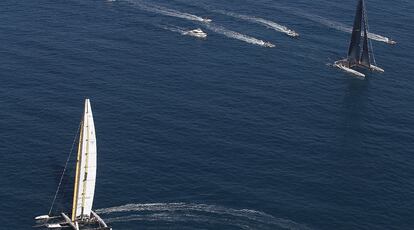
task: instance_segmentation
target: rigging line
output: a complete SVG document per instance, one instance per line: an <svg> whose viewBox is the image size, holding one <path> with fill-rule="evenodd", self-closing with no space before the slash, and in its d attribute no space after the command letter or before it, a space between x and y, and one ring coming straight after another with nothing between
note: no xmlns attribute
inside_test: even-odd
<svg viewBox="0 0 414 230"><path fill-rule="evenodd" d="M75 143L78 136L78 134L82 123L81 121L79 126L72 144L72 146L65 164L65 166L60 179L57 189L55 193L54 198L52 202L52 204L48 214L50 216L55 202L60 189L61 183L62 185L63 178L67 168L70 158L72 154Z"/></svg>
<svg viewBox="0 0 414 230"><path fill-rule="evenodd" d="M364 8L364 17L365 21L364 23L366 24L367 30L367 34L364 35L367 36L368 41L370 50L371 56L373 60L374 65L377 65L376 62L375 58L374 53L372 42L370 38L368 36L370 29L369 30L368 17L366 11L367 11L366 4L365 0L364 2L363 0Z"/></svg>

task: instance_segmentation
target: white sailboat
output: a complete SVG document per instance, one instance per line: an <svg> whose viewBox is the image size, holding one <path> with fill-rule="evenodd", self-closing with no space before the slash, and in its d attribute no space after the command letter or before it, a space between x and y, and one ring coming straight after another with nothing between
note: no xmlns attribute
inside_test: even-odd
<svg viewBox="0 0 414 230"><path fill-rule="evenodd" d="M40 226L51 228L55 228L70 227L75 230L80 230L86 228L90 229L90 228L102 230L112 230L106 224L92 209L94 197L96 180L97 158L97 153L95 129L92 111L89 98L85 102L84 113L81 125L79 139L75 178L73 199L71 216L61 212L61 216L53 217L46 215L35 217L35 220L43 222ZM56 222L57 220L61 222Z"/></svg>
<svg viewBox="0 0 414 230"><path fill-rule="evenodd" d="M364 0L358 0L358 3L354 23L350 44L348 52L348 57L344 59L337 61L332 65L338 68L353 75L364 78L366 75L352 68L356 67L368 69L368 70L382 73L385 71L376 65L376 63L373 52L371 41L369 38L368 25L368 21L366 13L366 8ZM361 49L361 37L362 39L362 52Z"/></svg>

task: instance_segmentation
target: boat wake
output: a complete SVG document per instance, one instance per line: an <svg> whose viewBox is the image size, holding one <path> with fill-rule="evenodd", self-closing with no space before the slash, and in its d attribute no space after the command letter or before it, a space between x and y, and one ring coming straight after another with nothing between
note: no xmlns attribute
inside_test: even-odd
<svg viewBox="0 0 414 230"><path fill-rule="evenodd" d="M157 25L157 27L173 32L179 33L183 35L185 35L185 31L186 33L187 29L181 27L168 25Z"/></svg>
<svg viewBox="0 0 414 230"><path fill-rule="evenodd" d="M167 16L179 18L188 20L193 21L204 22L208 22L212 21L210 19L206 19L199 16L188 13L182 12L172 9L157 5L149 3L139 0L126 0L129 2L137 6L141 9L149 12L161 14Z"/></svg>
<svg viewBox="0 0 414 230"><path fill-rule="evenodd" d="M232 12L223 10L211 10L214 12L233 17L239 19L247 21L261 25L279 32L284 33L289 36L295 37L299 36L299 34L285 26L279 24L273 21L253 16L245 15Z"/></svg>
<svg viewBox="0 0 414 230"><path fill-rule="evenodd" d="M275 47L275 45L271 43L246 35L233 31L227 29L221 26L216 25L212 24L210 19L203 18L196 15L191 14L172 9L157 5L145 2L141 0L125 0L127 1L143 10L154 13L156 13L168 16L180 18L199 22L203 22L203 25L210 30L223 35L227 37L235 39L259 46L271 48ZM185 31L181 28L167 27L161 27L161 28L169 30L173 32L178 32L185 35Z"/></svg>
<svg viewBox="0 0 414 230"><path fill-rule="evenodd" d="M157 25L157 27L173 32L175 32L185 36L190 36L200 38L206 38L207 36L207 34L201 30L202 34L196 34L195 35L194 30L192 30L176 26L168 25Z"/></svg>
<svg viewBox="0 0 414 230"><path fill-rule="evenodd" d="M350 27L342 23L331 20L328 19L320 16L311 14L305 12L297 11L296 9L295 13L296 15L301 16L307 19L320 24L328 27L334 29L344 32L348 33L352 33L352 27ZM386 43L389 44L396 44L396 42L389 38L384 36L373 33L368 32L368 37L373 40Z"/></svg>
<svg viewBox="0 0 414 230"><path fill-rule="evenodd" d="M120 216L106 218L106 222L112 223L117 222L144 221L157 222L155 221L170 222L176 222L180 223L187 222L195 222L213 225L224 225L233 226L242 229L280 229L303 230L311 230L306 225L300 224L290 220L275 217L260 211L245 209L237 209L227 208L222 206L202 204L184 203L150 203L146 204L129 204L115 207L99 209L96 212L103 215L124 214Z"/></svg>
<svg viewBox="0 0 414 230"><path fill-rule="evenodd" d="M235 39L252 44L264 47L272 48L276 46L270 42L267 42L250 36L243 34L227 29L224 27L210 23L211 24L205 24L205 27L209 29L210 30L223 35L227 37Z"/></svg>

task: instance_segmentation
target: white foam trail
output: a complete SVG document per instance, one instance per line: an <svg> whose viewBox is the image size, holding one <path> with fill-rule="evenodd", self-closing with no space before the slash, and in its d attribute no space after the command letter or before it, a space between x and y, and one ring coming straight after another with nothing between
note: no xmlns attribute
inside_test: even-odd
<svg viewBox="0 0 414 230"><path fill-rule="evenodd" d="M224 27L210 23L209 24L205 24L205 27L215 32L223 35L227 37L235 39L246 42L251 44L258 45L264 47L272 48L276 46L270 42L267 42L250 36L246 35L227 29Z"/></svg>
<svg viewBox="0 0 414 230"><path fill-rule="evenodd" d="M333 29L348 33L352 33L352 27L350 27L342 23L327 19L320 16L307 13L299 11L295 10L297 11L292 10L293 13L299 16L301 16L309 20L316 22ZM394 41L387 37L373 33L368 32L368 36L370 39L389 44L395 44L395 41Z"/></svg>
<svg viewBox="0 0 414 230"><path fill-rule="evenodd" d="M370 39L382 42L389 44L394 44L397 43L393 40L387 37L380 35L368 32L368 36Z"/></svg>
<svg viewBox="0 0 414 230"><path fill-rule="evenodd" d="M180 18L189 20L193 21L204 22L204 25L209 29L217 33L219 33L231 38L237 39L248 43L271 48L275 47L275 45L269 42L266 42L262 40L246 35L233 31L227 29L221 26L210 24L211 20L200 17L196 15L191 14L182 12L164 7L158 5L147 3L143 1L139 0L125 0L137 6L141 9L146 11L160 14L168 16Z"/></svg>
<svg viewBox="0 0 414 230"><path fill-rule="evenodd" d="M287 34L287 35L292 36L293 34L297 34L294 36L298 36L299 34L285 26L279 24L273 21L253 16L245 15L223 10L213 10L213 12L220 13L229 16L247 21L265 26L276 31Z"/></svg>
<svg viewBox="0 0 414 230"><path fill-rule="evenodd" d="M154 214L144 214L124 216L106 219L106 223L124 222L123 223L127 222L136 221L147 221L156 222L160 221L167 222L191 222L206 223L212 225L230 225L238 227L241 229L245 229L247 230L252 229L252 224L245 221L236 220L228 219L230 218L210 217L201 215L173 213L158 213Z"/></svg>
<svg viewBox="0 0 414 230"><path fill-rule="evenodd" d="M157 26L163 29L168 30L172 32L181 33L179 34L185 35L186 30L187 29L176 26L169 26L163 25L159 25Z"/></svg>
<svg viewBox="0 0 414 230"><path fill-rule="evenodd" d="M271 227L275 227L276 226L280 228L296 230L310 230L307 226L286 219L278 218L260 211L245 209L235 209L214 205L201 204L183 203L150 203L148 204L129 204L115 207L99 209L95 212L102 214L120 213L129 212L160 212L162 214L145 216L141 215L123 216L110 219L107 221L127 221L129 217L134 220L155 219L161 217L164 219L168 218L172 219L177 218L185 219L185 221L189 221L188 218L203 218L204 220L199 221L220 221L220 223L233 222L233 225L251 226L253 224L253 226L261 225Z"/></svg>
<svg viewBox="0 0 414 230"><path fill-rule="evenodd" d="M206 22L206 19L203 18L199 16L188 13L182 12L172 9L157 5L144 2L145 1L137 0L126 0L129 2L139 7L143 10L150 12L161 14L167 16L173 17L180 18L193 21Z"/></svg>

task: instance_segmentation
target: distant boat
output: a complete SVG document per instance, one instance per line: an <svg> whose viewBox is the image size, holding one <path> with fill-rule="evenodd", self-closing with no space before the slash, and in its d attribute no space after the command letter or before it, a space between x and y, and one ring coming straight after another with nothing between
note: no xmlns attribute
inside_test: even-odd
<svg viewBox="0 0 414 230"><path fill-rule="evenodd" d="M296 31L289 29L288 29L285 31L286 35L287 35L294 38L298 38L300 36L299 33L296 32Z"/></svg>
<svg viewBox="0 0 414 230"><path fill-rule="evenodd" d="M197 29L186 31L182 34L187 35L200 38L205 38L207 37L207 33L206 33L199 28Z"/></svg>
<svg viewBox="0 0 414 230"><path fill-rule="evenodd" d="M384 70L379 67L377 67L373 53L371 41L368 37L368 22L366 12L365 4L364 0L359 0L358 3L356 12L350 44L347 58L334 62L334 66L347 72L360 77L365 77L365 75L357 70L353 69L357 67L366 69L377 72L384 72ZM361 50L361 39L362 41L362 53Z"/></svg>
<svg viewBox="0 0 414 230"><path fill-rule="evenodd" d="M85 103L84 112L80 130L76 168L72 209L71 218L66 213L61 213L61 216L49 216L51 214L35 217L35 220L43 223L36 227L46 227L52 229L57 228L70 227L75 230L89 229L104 230L112 230L106 224L92 209L95 190L97 159L97 152L95 130L93 116L89 99L85 99Z"/></svg>
<svg viewBox="0 0 414 230"><path fill-rule="evenodd" d="M202 20L203 22L208 23L212 22L212 19L207 18L203 18Z"/></svg>

